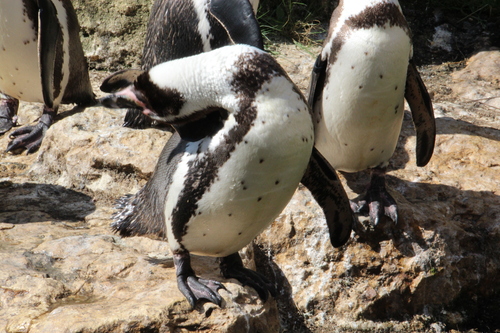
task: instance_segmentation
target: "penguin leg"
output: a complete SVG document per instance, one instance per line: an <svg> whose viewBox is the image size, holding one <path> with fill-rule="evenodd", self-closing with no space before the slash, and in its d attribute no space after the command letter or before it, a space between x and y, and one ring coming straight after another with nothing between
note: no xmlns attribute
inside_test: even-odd
<svg viewBox="0 0 500 333"><path fill-rule="evenodd" d="M16 130L10 134L10 138L13 139L8 145L6 151L9 152L9 151L13 152L19 149L26 149L28 154L37 151L39 148L47 130L52 124L56 115L56 111L45 106L44 105L44 110L42 115L37 124L35 125L26 126Z"/></svg>
<svg viewBox="0 0 500 333"><path fill-rule="evenodd" d="M123 126L126 127L136 129L143 129L148 128L152 126L152 119L142 113L142 110L134 109L128 109L125 116Z"/></svg>
<svg viewBox="0 0 500 333"><path fill-rule="evenodd" d="M277 291L271 282L261 274L249 269L245 268L239 253L235 253L221 258L220 268L223 276L227 279L232 278L236 279L245 286L249 286L256 290L262 301L267 301L269 292L274 298L277 294Z"/></svg>
<svg viewBox="0 0 500 333"><path fill-rule="evenodd" d="M373 168L371 171L371 180L367 191L363 198L357 202L351 201L351 208L356 213L367 211L369 212L370 222L373 225L377 225L382 217L385 215L392 219L396 224L398 218L396 201L388 192L385 185L385 168Z"/></svg>
<svg viewBox="0 0 500 333"><path fill-rule="evenodd" d="M6 132L16 125L17 121L17 113L19 105L19 100L6 95L0 93L0 135Z"/></svg>
<svg viewBox="0 0 500 333"><path fill-rule="evenodd" d="M196 276L194 271L191 266L190 255L188 251L173 253L174 263L176 270L178 289L182 292L190 304L192 308L194 308L198 300L204 299L221 306L222 298L217 291L221 288L226 289L220 282L215 281L200 279Z"/></svg>

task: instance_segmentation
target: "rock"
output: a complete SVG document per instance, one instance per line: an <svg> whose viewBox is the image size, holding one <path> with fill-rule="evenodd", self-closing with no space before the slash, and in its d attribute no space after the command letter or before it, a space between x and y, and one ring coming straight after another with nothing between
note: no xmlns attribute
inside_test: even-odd
<svg viewBox="0 0 500 333"><path fill-rule="evenodd" d="M124 194L136 192L151 175L158 155L171 134L159 129L133 130L122 127L124 112L95 108L73 115L65 105L38 152L32 155L0 154L0 328L7 332L150 332L279 332L434 332L475 329L489 331L500 328L499 276L500 164L500 120L495 98L498 94L498 51L477 54L463 71L457 63L423 67L423 77L434 98L438 132L435 154L426 168L415 167L415 136L409 113L405 117L401 138L390 166L388 183L399 205L400 219L397 225L385 220L374 228L368 227L367 217L359 217L349 242L338 250L331 247L322 212L305 189L300 187L282 215L249 246L242 251L247 267L259 270L275 283L280 294L263 305L254 290L221 278L215 259L194 257L193 264L198 275L222 281L229 291L220 291L226 302L221 309L211 304L200 305L193 311L177 289L168 244L142 237L119 238L109 230L114 200ZM92 68L111 70L125 66L138 67L150 0L112 2L73 0L82 28L82 40ZM304 93L307 89L310 71L319 48L300 49L292 45L281 45L276 50L277 58ZM349 195L353 199L363 192L368 180L368 173L340 175ZM41 105L22 103L19 114L22 125L33 121L41 114ZM91 70L95 92L106 73ZM8 134L0 137L0 147L7 147Z"/></svg>
<svg viewBox="0 0 500 333"><path fill-rule="evenodd" d="M153 0L116 1L96 0L73 0L72 2L78 16L81 29L81 39L90 67L95 69L113 71L126 67L139 68L146 31L146 27L149 17L149 13Z"/></svg>
<svg viewBox="0 0 500 333"><path fill-rule="evenodd" d="M190 330L226 332L277 332L279 328L276 311L276 304L272 300L262 304L255 292L231 282L225 282L228 291L220 291L225 300L222 308L209 304L200 305L193 312L181 293L177 290L175 274L171 260L159 260L154 258L169 251L166 243L139 237L124 239L115 236L74 231L70 237L67 232L57 233L57 228L51 228L56 234L55 238L42 241L29 251L11 250L7 252L1 251L2 269L0 273L0 287L2 291L0 313L0 327L4 327L7 332L124 332L163 331L170 330L183 331ZM195 258L193 268L205 276L220 280L215 259ZM31 231L27 224L24 231Z"/></svg>
<svg viewBox="0 0 500 333"><path fill-rule="evenodd" d="M483 104L491 107L497 114L500 107L500 97L498 92L500 89L500 51L496 50L490 51L483 51L476 54L467 61L467 66L462 70L455 72L452 76L453 80L450 86L455 94L461 99L470 103Z"/></svg>

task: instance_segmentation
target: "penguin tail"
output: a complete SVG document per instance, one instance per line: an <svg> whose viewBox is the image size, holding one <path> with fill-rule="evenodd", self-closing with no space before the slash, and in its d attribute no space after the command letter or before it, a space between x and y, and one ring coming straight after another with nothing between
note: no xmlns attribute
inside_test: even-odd
<svg viewBox="0 0 500 333"><path fill-rule="evenodd" d="M115 208L118 211L112 215L113 221L111 224L111 229L123 237L146 235L150 236L154 238L164 239L166 234L165 225L160 214L154 214L150 206L145 199L147 195L144 187L139 192L134 195L128 194L120 198L116 201Z"/></svg>

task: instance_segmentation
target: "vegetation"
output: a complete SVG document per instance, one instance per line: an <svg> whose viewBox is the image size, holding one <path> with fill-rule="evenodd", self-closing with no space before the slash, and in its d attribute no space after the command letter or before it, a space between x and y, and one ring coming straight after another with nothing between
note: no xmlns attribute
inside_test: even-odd
<svg viewBox="0 0 500 333"><path fill-rule="evenodd" d="M338 0L265 0L260 3L258 18L266 41L287 39L295 41L305 45L318 42L314 35L325 31L332 12L338 4ZM430 15L435 8L442 10L453 24L465 20L474 20L480 23L497 20L500 16L500 0L399 0L403 8L420 8L420 12L425 11Z"/></svg>

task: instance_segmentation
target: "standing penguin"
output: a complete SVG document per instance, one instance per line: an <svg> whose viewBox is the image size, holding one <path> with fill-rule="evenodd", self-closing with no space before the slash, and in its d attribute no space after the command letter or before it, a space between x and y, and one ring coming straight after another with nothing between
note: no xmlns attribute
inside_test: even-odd
<svg viewBox="0 0 500 333"><path fill-rule="evenodd" d="M311 113L303 96L272 56L257 48L246 45L232 45L197 55L160 64L147 71L124 71L116 73L103 82L101 90L115 93L100 100L104 106L137 108L152 118L172 125L176 130L162 152L152 178L136 195L122 200L122 210L116 216L112 227L123 236L153 234L166 237L173 253L179 288L193 307L200 298L220 305L222 300L217 290L223 286L217 282L198 279L190 264L190 254L221 257L221 271L226 278L235 278L243 284L253 287L264 301L275 289L263 276L244 267L238 252L274 220L290 200L308 165L314 142L314 132Z"/></svg>
<svg viewBox="0 0 500 333"><path fill-rule="evenodd" d="M205 52L224 46L234 44L247 44L263 49L263 42L258 23L255 17L258 1L240 0L188 0L184 1L172 0L156 0L152 7L148 24L142 60L142 69L146 70L160 63ZM135 128L144 128L151 126L151 120L137 110L129 109L125 117L124 126Z"/></svg>
<svg viewBox="0 0 500 333"><path fill-rule="evenodd" d="M259 26L255 16L259 2L258 0L188 0L184 1L170 0L156 0L152 6L143 53L142 68L146 70L160 63L202 53L225 46L233 44L244 44L263 49L263 41ZM342 245L349 239L352 222L352 216L345 208L348 200L342 185L335 172L319 153L314 149L309 166L301 182L307 187L324 211L331 238L332 245L337 247ZM124 126L129 127L141 128L148 127L151 123L151 118L143 114L139 109L128 109L125 118Z"/></svg>
<svg viewBox="0 0 500 333"><path fill-rule="evenodd" d="M355 213L368 208L372 225L377 223L384 214L397 222L397 209L396 202L387 191L385 185L385 170L396 146L401 129L404 111L404 97L409 102L417 135L417 166L425 166L433 154L436 130L431 99L412 60L412 48L409 28L397 0L362 0L350 1L340 0L331 20L327 38L314 66L309 94L309 103L313 109L315 119L316 147L336 170L355 172L367 169L372 169L371 182L365 197L357 203L350 203Z"/></svg>
<svg viewBox="0 0 500 333"><path fill-rule="evenodd" d="M27 149L28 154L38 149L47 130L52 124L60 104L76 103L80 109L97 104L91 86L86 62L79 37L79 24L70 0L0 0L0 134L8 131L15 123L19 100L43 103L44 107L42 116L36 125L23 127L9 134L13 138L6 150Z"/></svg>

